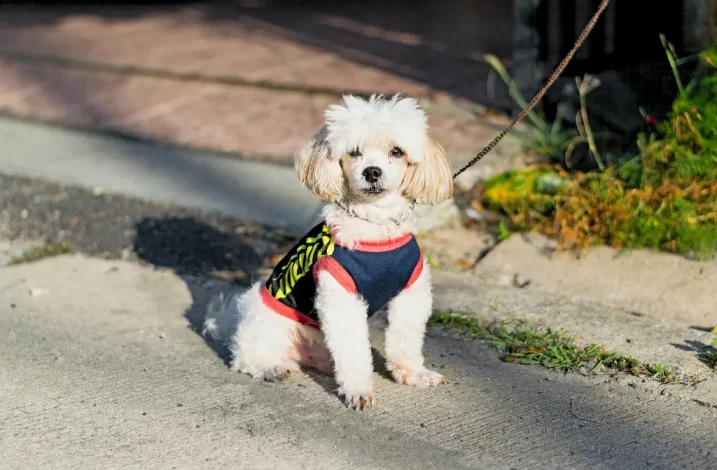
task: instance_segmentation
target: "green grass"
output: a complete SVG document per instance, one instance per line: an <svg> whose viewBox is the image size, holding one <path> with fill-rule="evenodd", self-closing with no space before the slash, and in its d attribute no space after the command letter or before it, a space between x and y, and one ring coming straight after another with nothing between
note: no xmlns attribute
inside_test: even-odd
<svg viewBox="0 0 717 470"><path fill-rule="evenodd" d="M680 384L691 385L697 383L699 379L681 376L659 364L650 365L624 354L609 351L598 345L584 346L578 345L573 337L562 331L556 331L522 321L510 322L485 322L478 319L451 313L438 313L431 318L430 324L453 330L484 341L504 353L502 360L506 362L514 362L527 365L539 365L562 372L584 372L591 373L603 372L628 374L636 377L652 379L664 384Z"/></svg>
<svg viewBox="0 0 717 470"><path fill-rule="evenodd" d="M33 262L46 258L60 255L70 253L73 251L72 243L66 242L62 242L58 244L47 243L39 247L36 247L28 250L18 257L12 259L7 265L15 265Z"/></svg>

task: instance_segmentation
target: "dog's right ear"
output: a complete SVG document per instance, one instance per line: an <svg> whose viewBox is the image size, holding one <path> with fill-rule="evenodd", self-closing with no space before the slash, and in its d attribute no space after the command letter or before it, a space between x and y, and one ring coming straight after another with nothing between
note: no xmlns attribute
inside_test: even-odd
<svg viewBox="0 0 717 470"><path fill-rule="evenodd" d="M302 184L320 198L331 201L339 199L345 195L346 189L342 168L339 160L332 158L330 145L327 140L328 130L324 125L315 136L298 151L295 161L295 169Z"/></svg>

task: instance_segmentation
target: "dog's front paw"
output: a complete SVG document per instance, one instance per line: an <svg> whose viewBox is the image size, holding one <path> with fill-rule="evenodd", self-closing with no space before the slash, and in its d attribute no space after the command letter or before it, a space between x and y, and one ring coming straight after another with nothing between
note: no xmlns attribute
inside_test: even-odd
<svg viewBox="0 0 717 470"><path fill-rule="evenodd" d="M344 404L349 408L356 410L364 410L373 407L375 403L375 397L373 387L369 390L362 391L350 389L343 386L338 389L339 395L344 397Z"/></svg>
<svg viewBox="0 0 717 470"><path fill-rule="evenodd" d="M291 369L285 366L277 366L272 368L264 370L263 373L263 377L265 381L274 382L279 382L285 380L290 375Z"/></svg>
<svg viewBox="0 0 717 470"><path fill-rule="evenodd" d="M422 388L433 387L442 384L447 384L448 382L447 378L440 373L424 368L414 369L392 366L388 366L395 381L401 384L412 385Z"/></svg>
<svg viewBox="0 0 717 470"><path fill-rule="evenodd" d="M253 367L245 365L236 359L233 359L230 365L230 369L235 372L239 372L247 374L256 379L262 379L271 382L280 382L287 378L292 371L298 369L295 367L291 367L291 365L281 365L270 367Z"/></svg>

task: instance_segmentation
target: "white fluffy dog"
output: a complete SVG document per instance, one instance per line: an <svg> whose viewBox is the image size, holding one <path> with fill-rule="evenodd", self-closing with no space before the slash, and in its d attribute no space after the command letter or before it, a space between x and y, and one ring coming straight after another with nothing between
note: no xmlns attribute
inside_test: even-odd
<svg viewBox="0 0 717 470"><path fill-rule="evenodd" d="M326 123L297 154L295 167L302 183L318 196L330 202L323 211L323 221L304 236L275 268L269 279L256 283L248 292L215 301L208 309L203 333L227 346L231 354L231 369L269 380L280 379L303 364L334 375L347 407L362 409L374 405L373 367L367 318L382 307L387 306L389 325L385 334L385 349L388 369L398 383L426 387L448 382L443 375L425 368L422 350L426 324L432 310L431 275L413 235L414 204L437 204L451 197L453 192L451 172L442 147L429 136L426 116L416 100L397 96L388 99L374 95L367 100L354 96L343 96L343 103L330 106L325 113Z"/></svg>

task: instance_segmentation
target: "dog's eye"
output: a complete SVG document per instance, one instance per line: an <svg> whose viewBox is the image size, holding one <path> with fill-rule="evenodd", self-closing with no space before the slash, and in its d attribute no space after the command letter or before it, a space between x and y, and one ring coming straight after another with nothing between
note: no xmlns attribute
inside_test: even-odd
<svg viewBox="0 0 717 470"><path fill-rule="evenodd" d="M357 157L361 156L361 151L358 149L353 149L347 153L350 155L348 156L353 157Z"/></svg>
<svg viewBox="0 0 717 470"><path fill-rule="evenodd" d="M392 157L398 158L403 156L404 154L403 150L398 147L394 147L389 152Z"/></svg>

